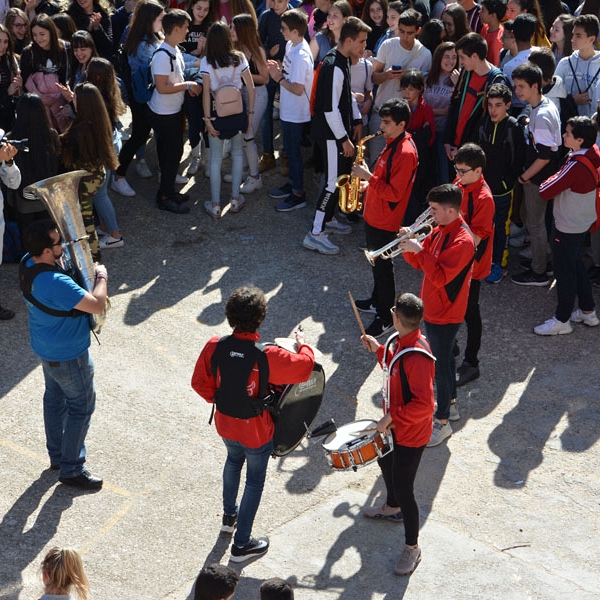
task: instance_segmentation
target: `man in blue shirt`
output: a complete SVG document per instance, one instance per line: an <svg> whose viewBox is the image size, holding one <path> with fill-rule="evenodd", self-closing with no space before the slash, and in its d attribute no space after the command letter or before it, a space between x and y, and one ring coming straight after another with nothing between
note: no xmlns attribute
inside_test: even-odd
<svg viewBox="0 0 600 600"><path fill-rule="evenodd" d="M60 470L59 479L61 483L87 490L100 490L103 482L84 468L86 451L84 442L95 406L94 367L89 353L90 339L90 324L88 314L101 314L105 309L107 297L107 269L102 265L95 265L96 280L93 291L89 292L78 285L64 269L62 241L55 224L49 221L39 221L30 225L24 233L23 241L28 254L23 258L20 268L20 281L29 315L31 347L42 360L45 383L45 390L43 402L46 443L52 470Z"/></svg>

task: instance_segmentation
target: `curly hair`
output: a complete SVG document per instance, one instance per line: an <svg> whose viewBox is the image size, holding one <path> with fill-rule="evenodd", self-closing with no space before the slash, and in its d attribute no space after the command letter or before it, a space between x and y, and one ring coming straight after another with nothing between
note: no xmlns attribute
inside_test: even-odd
<svg viewBox="0 0 600 600"><path fill-rule="evenodd" d="M226 303L225 312L229 325L236 331L247 332L252 333L256 332L266 316L267 308L267 302L263 291L257 287L250 285L237 288L230 296Z"/></svg>

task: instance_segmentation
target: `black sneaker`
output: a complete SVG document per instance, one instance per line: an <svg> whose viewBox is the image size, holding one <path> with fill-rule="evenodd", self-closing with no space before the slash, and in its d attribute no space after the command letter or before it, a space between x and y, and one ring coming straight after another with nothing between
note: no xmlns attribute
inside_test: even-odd
<svg viewBox="0 0 600 600"><path fill-rule="evenodd" d="M356 308L361 312L367 313L376 314L376 307L372 303L370 297L369 299L359 300L355 301Z"/></svg>
<svg viewBox="0 0 600 600"><path fill-rule="evenodd" d="M463 360L463 363L458 367L457 372L456 383L457 387L461 387L474 380L480 377L480 373L479 368Z"/></svg>
<svg viewBox="0 0 600 600"><path fill-rule="evenodd" d="M259 538L251 538L249 542L243 547L239 547L235 545L232 545L231 550L231 555L230 560L233 562L242 562L251 558L265 554L268 550L269 546L269 541L267 537L263 537Z"/></svg>
<svg viewBox="0 0 600 600"><path fill-rule="evenodd" d="M511 277L511 281L516 284L526 286L534 286L543 287L549 285L550 281L546 273L538 274L530 270L515 275Z"/></svg>
<svg viewBox="0 0 600 600"><path fill-rule="evenodd" d="M274 207L277 212L287 212L298 209L306 207L306 198L305 194L298 196L292 193Z"/></svg>
<svg viewBox="0 0 600 600"><path fill-rule="evenodd" d="M365 333L372 336L376 338L380 337L393 331L394 330L393 323L384 323L382 317L376 316L372 323L366 328Z"/></svg>
<svg viewBox="0 0 600 600"><path fill-rule="evenodd" d="M237 514L233 515L228 515L224 514L222 518L222 526L220 531L223 533L233 533L237 520Z"/></svg>
<svg viewBox="0 0 600 600"><path fill-rule="evenodd" d="M292 184L288 182L280 188L273 188L268 191L268 197L275 199L286 199L292 192Z"/></svg>
<svg viewBox="0 0 600 600"><path fill-rule="evenodd" d="M190 212L190 208L182 203L170 198L165 199L157 202L157 205L160 210L164 210L176 214L186 214Z"/></svg>

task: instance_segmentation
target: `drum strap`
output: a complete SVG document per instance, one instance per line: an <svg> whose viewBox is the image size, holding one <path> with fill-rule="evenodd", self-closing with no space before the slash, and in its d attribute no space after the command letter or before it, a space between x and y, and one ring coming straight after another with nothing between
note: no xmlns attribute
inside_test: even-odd
<svg viewBox="0 0 600 600"><path fill-rule="evenodd" d="M388 350L391 344L398 335L397 333L389 338L386 344L384 354L384 374L385 378L384 385L384 400L385 404L384 408L386 413L389 412L390 377L393 367L398 363L399 372L401 381L402 393L405 406L411 401L413 396L403 364L405 355L410 353L417 352L422 354L434 361L437 359L426 349L426 346L422 340L417 340L418 346L405 348L393 356L388 366L387 361Z"/></svg>
<svg viewBox="0 0 600 600"><path fill-rule="evenodd" d="M220 412L231 417L242 419L249 419L259 415L264 411L268 387L269 369L267 357L261 345L229 335L220 339L211 358L211 371L216 381L218 371L220 376L220 386L215 393L215 404ZM247 390L247 383L256 364L259 372L259 389L256 397L249 396ZM212 422L213 413L208 423Z"/></svg>

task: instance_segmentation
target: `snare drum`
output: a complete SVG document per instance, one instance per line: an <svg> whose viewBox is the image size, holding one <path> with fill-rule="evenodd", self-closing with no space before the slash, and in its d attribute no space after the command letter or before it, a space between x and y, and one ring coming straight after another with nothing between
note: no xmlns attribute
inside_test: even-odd
<svg viewBox="0 0 600 600"><path fill-rule="evenodd" d="M358 467L364 466L386 455L393 450L393 438L391 432L384 434L379 433L376 429L377 422L370 420L360 420L340 427L326 438L322 445L326 453L330 466L337 470L352 470L356 471Z"/></svg>

